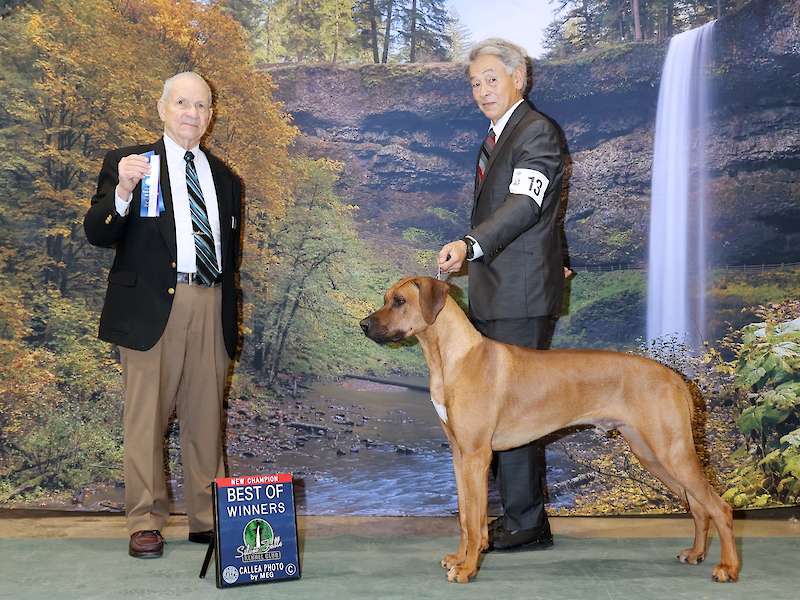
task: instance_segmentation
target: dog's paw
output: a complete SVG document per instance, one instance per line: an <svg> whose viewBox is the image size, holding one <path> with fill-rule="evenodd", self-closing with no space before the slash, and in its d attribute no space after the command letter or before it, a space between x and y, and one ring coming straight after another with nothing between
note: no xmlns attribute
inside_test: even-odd
<svg viewBox="0 0 800 600"><path fill-rule="evenodd" d="M448 554L443 557L440 564L444 568L448 570L454 567L463 563L464 557L457 554Z"/></svg>
<svg viewBox="0 0 800 600"><path fill-rule="evenodd" d="M738 579L738 567L733 567L733 566L720 563L714 567L712 574L713 581L718 582L736 582Z"/></svg>
<svg viewBox="0 0 800 600"><path fill-rule="evenodd" d="M448 570L447 578L449 582L468 583L472 577L474 577L477 571L475 568L471 569L467 568L462 565L456 565Z"/></svg>
<svg viewBox="0 0 800 600"><path fill-rule="evenodd" d="M692 548L688 548L683 550L677 555L677 559L682 563L696 565L702 562L705 557L705 553L696 551Z"/></svg>

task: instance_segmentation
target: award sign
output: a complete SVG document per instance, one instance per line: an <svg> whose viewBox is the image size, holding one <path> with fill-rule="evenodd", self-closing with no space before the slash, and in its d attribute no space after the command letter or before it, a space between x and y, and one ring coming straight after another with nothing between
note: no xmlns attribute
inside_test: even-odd
<svg viewBox="0 0 800 600"><path fill-rule="evenodd" d="M214 505L216 586L219 588L300 578L296 522L292 478L290 473L267 475L255 475L216 479L213 485L213 501Z"/></svg>

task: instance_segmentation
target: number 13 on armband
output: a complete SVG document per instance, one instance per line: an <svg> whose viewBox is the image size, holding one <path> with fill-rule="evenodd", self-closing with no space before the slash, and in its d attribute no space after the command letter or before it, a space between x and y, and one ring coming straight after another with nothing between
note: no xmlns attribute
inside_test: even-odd
<svg viewBox="0 0 800 600"><path fill-rule="evenodd" d="M515 168L513 174L512 179L509 189L510 193L525 195L531 198L541 207L549 182L548 178L540 172L534 169Z"/></svg>

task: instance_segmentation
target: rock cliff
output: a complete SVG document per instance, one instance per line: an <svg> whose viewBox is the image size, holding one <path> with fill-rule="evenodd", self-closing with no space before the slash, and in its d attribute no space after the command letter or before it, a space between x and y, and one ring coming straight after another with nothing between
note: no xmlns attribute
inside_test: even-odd
<svg viewBox="0 0 800 600"><path fill-rule="evenodd" d="M412 227L430 247L463 234L468 220L475 155L488 124L473 103L461 64L266 66L278 87L276 97L283 101L303 134L297 145L303 153L334 158L344 162L341 195L360 206L360 229L365 238L400 243ZM736 13L723 18L715 25L714 62L710 74L714 96L707 158L712 178L710 223L713 261L720 264L775 263L800 260L800 94L800 0L785 1L755 0ZM638 264L646 260L653 139L659 82L666 44L631 44L592 52L567 61L535 63L531 102L563 130L571 165L566 202L565 229L573 265Z"/></svg>

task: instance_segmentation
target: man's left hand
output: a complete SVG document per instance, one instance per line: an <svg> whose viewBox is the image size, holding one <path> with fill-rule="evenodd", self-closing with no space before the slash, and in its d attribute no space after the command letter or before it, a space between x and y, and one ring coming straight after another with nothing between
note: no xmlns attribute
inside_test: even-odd
<svg viewBox="0 0 800 600"><path fill-rule="evenodd" d="M443 246L438 256L438 267L442 272L449 273L453 273L458 272L461 268L463 263L466 258L467 249L466 244L462 239L449 243Z"/></svg>

